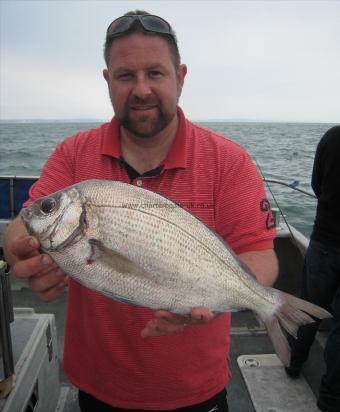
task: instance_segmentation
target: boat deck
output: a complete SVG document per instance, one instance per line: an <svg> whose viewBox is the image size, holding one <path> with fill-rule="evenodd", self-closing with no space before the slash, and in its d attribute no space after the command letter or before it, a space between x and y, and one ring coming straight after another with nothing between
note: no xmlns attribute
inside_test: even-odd
<svg viewBox="0 0 340 412"><path fill-rule="evenodd" d="M310 406L315 404L320 381L324 368L322 353L322 347L327 331L319 332L318 338L313 345L310 358L303 371L302 377L297 380L293 380L286 376L282 365L265 365L261 369L261 365L252 365L252 360L247 368L258 369L246 382L238 362L242 356L249 355L250 360L254 359L254 355L271 355L264 360L271 359L274 352L272 345L262 325L261 326L250 311L232 313L230 364L233 376L227 387L229 408L231 412L312 412L317 410ZM48 303L40 301L36 294L26 287L13 291L13 302L15 307L33 307L36 313L54 313L56 322L60 365L63 354L64 324L66 301L66 293L56 301ZM60 369L61 389L57 411L66 412L79 412L77 401L77 391L70 383ZM266 386L265 391L259 387L251 387L252 383L265 378L270 381L270 387ZM256 397L262 400L265 392L266 406L256 405ZM278 405L280 393L284 399L290 398L290 403ZM301 399L306 405L306 409L301 409ZM292 386L298 389L293 393ZM292 407L295 398L296 404ZM246 386L250 381L250 387Z"/></svg>

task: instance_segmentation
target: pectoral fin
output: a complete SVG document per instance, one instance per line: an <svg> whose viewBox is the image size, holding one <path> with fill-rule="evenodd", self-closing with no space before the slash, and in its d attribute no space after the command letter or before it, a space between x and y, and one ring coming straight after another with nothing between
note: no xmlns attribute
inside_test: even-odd
<svg viewBox="0 0 340 412"><path fill-rule="evenodd" d="M151 275L146 271L131 260L119 253L107 247L100 241L90 237L89 242L91 249L91 255L87 259L87 263L90 264L96 261L100 260L100 262L110 267L114 268L117 272L121 273L132 274L137 276L141 276L150 277Z"/></svg>

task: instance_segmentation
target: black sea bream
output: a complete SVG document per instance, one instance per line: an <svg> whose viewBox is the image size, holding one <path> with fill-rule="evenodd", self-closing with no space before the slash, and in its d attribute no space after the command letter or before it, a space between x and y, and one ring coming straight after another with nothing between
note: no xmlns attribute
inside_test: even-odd
<svg viewBox="0 0 340 412"><path fill-rule="evenodd" d="M331 316L328 312L312 304L272 288L260 285L223 241L212 231L195 217L175 203L156 193L131 185L115 181L88 180L72 186L38 200L20 213L29 232L39 239L43 251L49 254L68 275L85 286L102 293L110 298L155 309L163 309L179 314L188 315L192 308L204 306L215 312L224 312L247 308L254 311L262 320L266 326L278 356L284 364L289 365L290 354L289 345L280 327L295 336L299 325L312 322L310 315L321 319Z"/></svg>

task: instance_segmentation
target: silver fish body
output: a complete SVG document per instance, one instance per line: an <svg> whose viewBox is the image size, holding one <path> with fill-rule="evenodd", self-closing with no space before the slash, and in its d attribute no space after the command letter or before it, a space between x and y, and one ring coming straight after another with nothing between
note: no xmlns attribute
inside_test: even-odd
<svg viewBox="0 0 340 412"><path fill-rule="evenodd" d="M295 335L299 325L314 321L307 313L319 318L330 317L329 313L318 307L272 288L260 285L222 240L205 225L187 211L163 196L135 186L115 181L88 180L69 187L37 201L20 213L28 231L40 240L41 246L69 276L87 287L114 299L155 309L165 309L172 312L186 315L195 307L204 306L215 312L224 312L246 308L255 311L265 323L279 357L285 364L289 364L289 347L281 331L280 324L290 333Z"/></svg>

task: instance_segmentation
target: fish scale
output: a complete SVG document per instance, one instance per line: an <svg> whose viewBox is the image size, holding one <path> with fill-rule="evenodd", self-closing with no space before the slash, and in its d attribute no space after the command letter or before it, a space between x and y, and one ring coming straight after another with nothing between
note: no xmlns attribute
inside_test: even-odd
<svg viewBox="0 0 340 412"><path fill-rule="evenodd" d="M157 226L152 223L155 219L153 215L146 215L142 214L142 218L135 221L130 221L128 215L126 220L122 220L117 224L118 235L124 230L128 233L127 237L132 239L129 246L131 258L141 250L146 249L155 256L151 259L143 252L139 257L140 260L146 259L148 262L153 261L160 256L164 259L171 259L167 264L171 264L173 275L179 270L178 266L184 266L189 271L199 268L199 264L193 253L195 246L199 248L197 254L203 256L204 250L200 244L195 244L189 240L187 236L178 236L178 231L175 232L165 221L159 221ZM100 229L102 237L109 245L111 233L115 233L115 241L117 241L116 231L116 227L111 227L104 223L108 221L109 215L106 220L103 215L103 224ZM116 247L123 251L123 244L126 240L126 236L122 236L121 244ZM167 238L167 242L163 242L163 238ZM125 214L124 208L120 213ZM172 248L171 245L176 245L176 248ZM143 249L139 246L143 243ZM146 238L145 233L149 233ZM134 214L138 214L137 210Z"/></svg>
<svg viewBox="0 0 340 412"><path fill-rule="evenodd" d="M275 289L260 285L250 271L241 262L222 239L190 213L165 197L145 189L115 181L88 180L74 185L38 200L20 214L28 230L40 240L41 246L67 274L85 286L102 293L110 298L155 309L163 309L188 316L193 308L203 306L214 312L222 312L244 308L254 310L265 324L279 357L285 365L289 364L290 350L286 338L282 332L282 327L294 336L299 325L313 322L311 315L322 319L331 315L324 309Z"/></svg>

